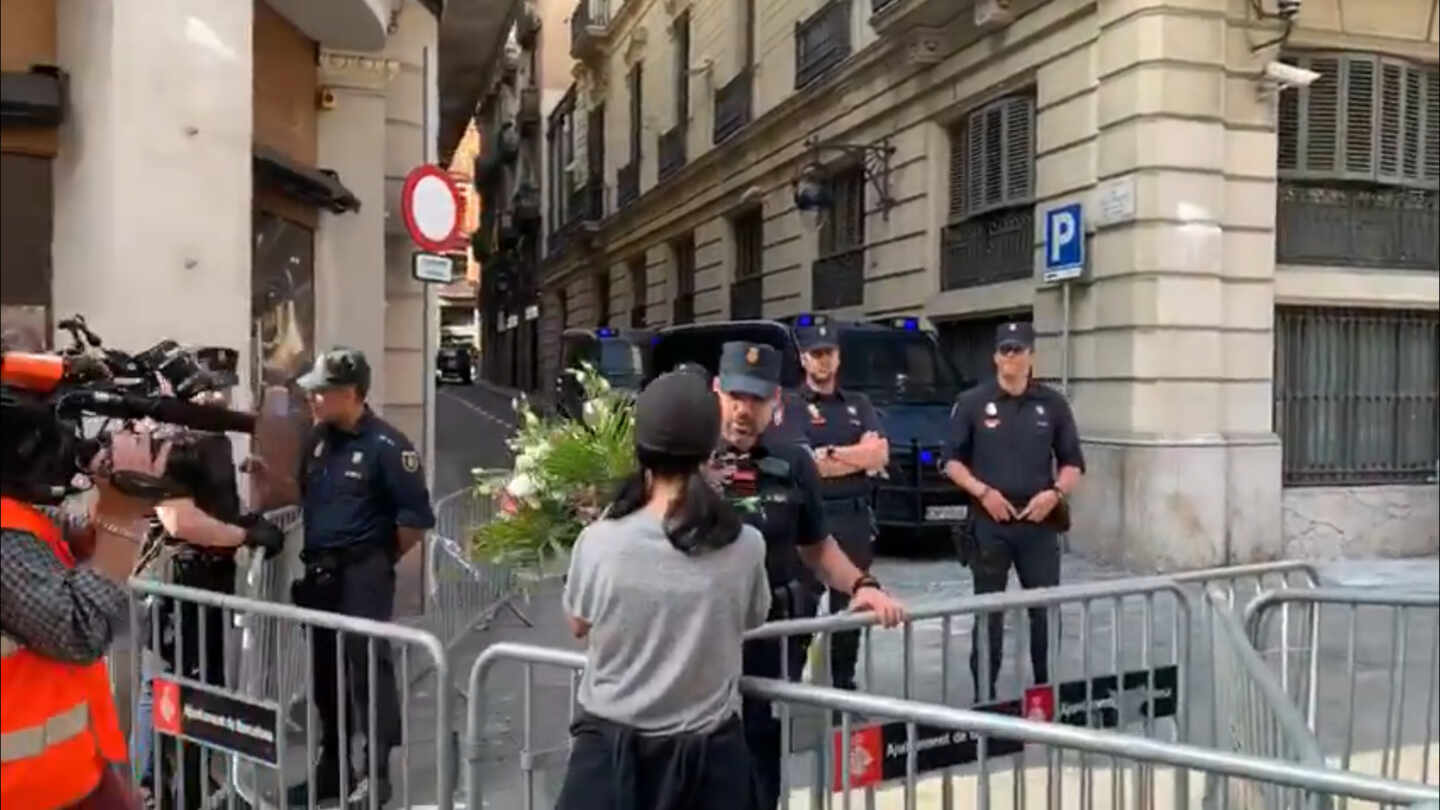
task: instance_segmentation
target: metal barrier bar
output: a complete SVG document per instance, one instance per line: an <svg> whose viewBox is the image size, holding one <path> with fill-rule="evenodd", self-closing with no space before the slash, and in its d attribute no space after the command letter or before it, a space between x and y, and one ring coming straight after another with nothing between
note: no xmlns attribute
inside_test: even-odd
<svg viewBox="0 0 1440 810"><path fill-rule="evenodd" d="M1343 768L1373 772L1392 779L1406 773L1424 783L1440 782L1440 769L1432 766L1432 751L1440 744L1436 700L1440 679L1440 593L1433 591L1400 592L1350 588L1321 588L1312 590L1264 592L1256 597L1244 608L1243 620L1248 643L1280 670L1283 688L1300 708L1324 750ZM1292 609L1299 615L1276 628L1275 613L1286 619ZM1299 625L1300 639L1294 638L1290 624ZM1378 751L1378 762L1370 761Z"/></svg>
<svg viewBox="0 0 1440 810"><path fill-rule="evenodd" d="M448 659L442 644L433 635L410 627L134 578L130 581L132 626L148 630L153 650L170 653L171 671L153 677L156 725L150 774L158 809L210 806L222 799L234 808L238 796L251 806L291 806L291 798L312 808L323 798L316 783L319 745L315 712L331 712L337 726L333 750L325 753L338 759L338 796L364 800L372 810L388 805L391 747L400 747L399 789L404 807L412 807L412 793L426 804L450 810L453 796L449 688L436 688L415 694L409 678L411 655L418 650L434 670L438 684L448 683ZM213 655L229 658L234 647L210 633L234 634L236 617L248 628L256 621L272 623L278 631L264 636L265 647L240 650L241 659L294 663L303 671L303 683L292 683L289 665L280 668L274 681L229 681L230 662L215 662ZM411 755L433 744L434 793L411 783ZM434 741L412 740L411 712L434 711ZM289 704L279 697L302 694L302 730L287 722ZM133 656L130 693L138 705L142 675L139 656ZM333 665L334 680L311 678ZM303 775L309 788L298 788L290 777ZM381 713L387 697L398 702ZM401 677L396 679L391 644ZM200 650L187 650L193 639ZM330 694L316 694L322 684Z"/></svg>
<svg viewBox="0 0 1440 810"><path fill-rule="evenodd" d="M472 559L468 551L470 533L495 517L495 504L491 498L478 496L474 489L466 487L442 498L435 503L436 526L427 536L425 549L426 593L425 607L427 619L438 636L450 650L477 628L492 620L502 610L508 610L527 627L531 623L513 602L518 589L515 573L511 568ZM503 471L479 471L497 473Z"/></svg>
<svg viewBox="0 0 1440 810"><path fill-rule="evenodd" d="M1047 763L1053 755L1063 771L1065 754L1100 755L1134 764L1140 773L1161 766L1210 774L1217 778L1254 780L1289 789L1388 802L1436 801L1440 794L1427 786L1348 773L1060 723L1036 722L989 712L948 707L775 680L744 677L739 687L746 696L842 713L839 739L851 742L851 714L904 722L904 786L906 807L915 808L919 791L924 785L918 778L919 729L946 729L977 737L1048 746ZM467 807L485 807L482 765L482 734L487 708L485 686L496 665L506 661L522 663L527 670L536 665L578 670L585 665L584 653L502 641L489 647L475 661L468 678L470 696L465 737ZM1063 789L1075 782L1062 772L1058 781L1047 764L1046 807L1089 807L1094 803L1066 802ZM842 756L836 772L841 786L852 784L852 756ZM850 790L822 790L825 806L840 792L843 806L850 806ZM1145 806L1155 806L1154 780L1145 784ZM976 782L978 806L987 806L988 787ZM1189 793L1176 791L1174 807L1189 807ZM526 745L530 744L528 725L532 718L526 710ZM1094 784L1078 781L1083 792ZM524 807L531 806L528 785Z"/></svg>

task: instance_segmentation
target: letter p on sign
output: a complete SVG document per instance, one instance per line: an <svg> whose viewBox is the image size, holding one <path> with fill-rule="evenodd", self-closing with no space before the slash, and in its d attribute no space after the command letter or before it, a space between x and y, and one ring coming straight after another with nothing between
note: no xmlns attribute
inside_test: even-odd
<svg viewBox="0 0 1440 810"><path fill-rule="evenodd" d="M1045 228L1046 236L1044 281L1051 282L1080 277L1084 264L1084 232L1082 207L1079 202L1048 210L1045 215Z"/></svg>

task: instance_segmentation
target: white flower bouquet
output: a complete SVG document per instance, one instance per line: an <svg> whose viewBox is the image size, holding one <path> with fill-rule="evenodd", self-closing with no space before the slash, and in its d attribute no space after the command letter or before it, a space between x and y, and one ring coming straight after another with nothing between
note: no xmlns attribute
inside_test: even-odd
<svg viewBox="0 0 1440 810"><path fill-rule="evenodd" d="M589 364L571 372L584 391L581 420L572 420L541 415L524 397L514 403L518 421L516 431L508 442L515 455L514 468L500 475L477 474L476 488L480 495L497 499L499 516L476 529L471 539L474 557L506 565L544 567L546 563L569 552L583 526L596 518L619 483L635 470L633 397L613 389Z"/></svg>

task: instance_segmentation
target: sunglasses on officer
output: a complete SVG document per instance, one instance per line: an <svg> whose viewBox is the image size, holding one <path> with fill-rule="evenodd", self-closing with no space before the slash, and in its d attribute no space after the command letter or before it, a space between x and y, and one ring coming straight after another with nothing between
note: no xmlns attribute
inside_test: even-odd
<svg viewBox="0 0 1440 810"><path fill-rule="evenodd" d="M996 347L997 353L1006 356L1012 356L1023 355L1029 351L1029 347L1020 343L1004 343Z"/></svg>

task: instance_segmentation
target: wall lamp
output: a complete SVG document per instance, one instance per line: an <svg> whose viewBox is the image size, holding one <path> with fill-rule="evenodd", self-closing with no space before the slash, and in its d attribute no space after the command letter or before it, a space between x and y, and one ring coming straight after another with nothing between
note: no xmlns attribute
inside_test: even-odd
<svg viewBox="0 0 1440 810"><path fill-rule="evenodd" d="M865 178L874 188L882 215L887 220L894 201L890 193L889 182L891 159L896 150L886 137L869 144L822 143L813 135L805 141L806 152L801 160L797 174L792 183L793 196L797 209L803 212L830 208L834 202L829 183L829 174L820 160L824 152L840 152L863 168Z"/></svg>

